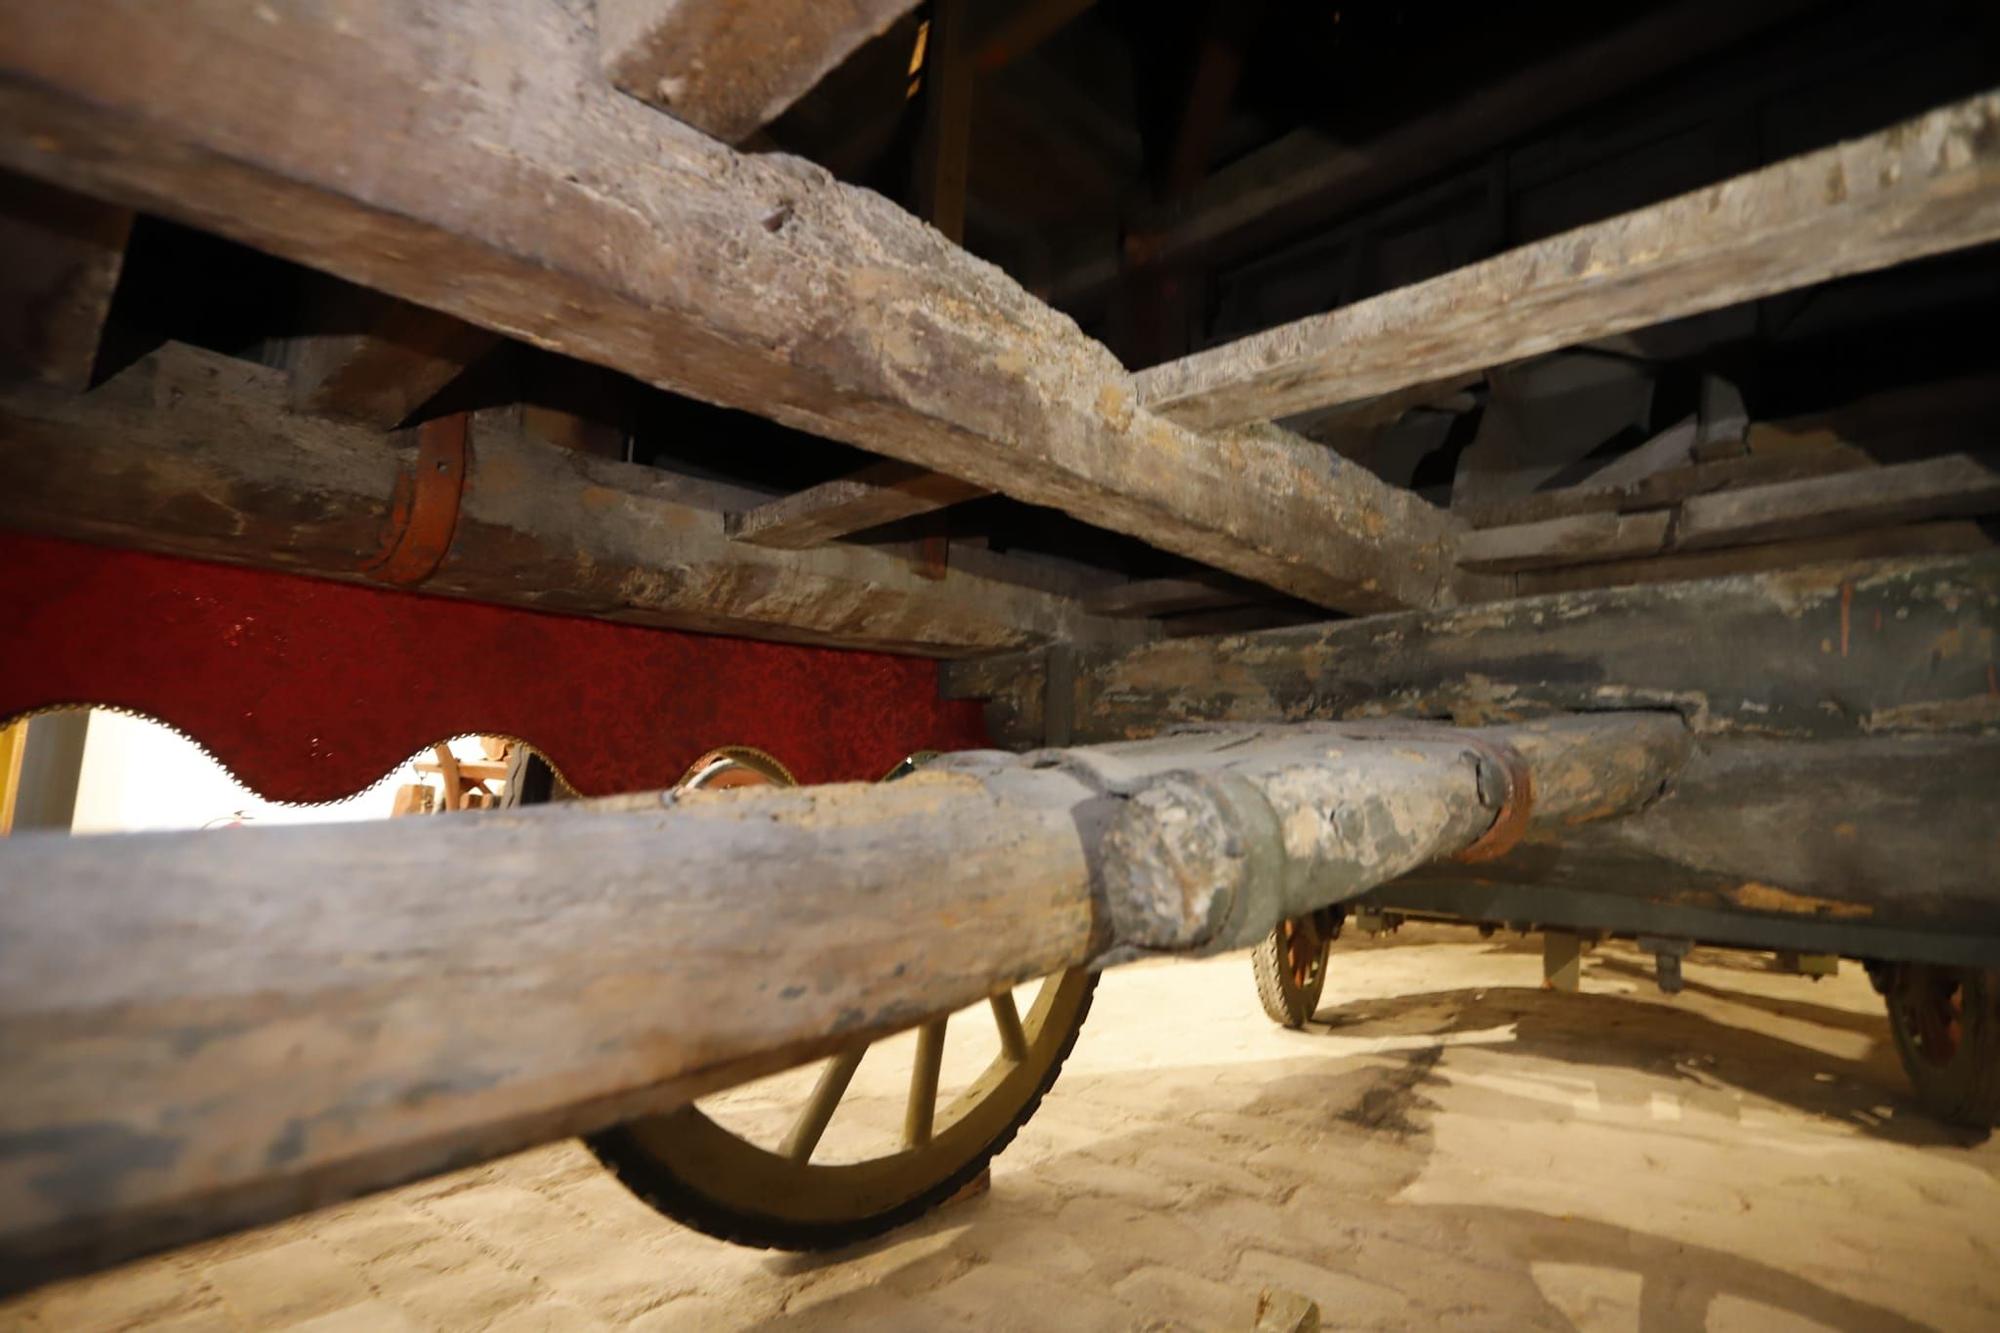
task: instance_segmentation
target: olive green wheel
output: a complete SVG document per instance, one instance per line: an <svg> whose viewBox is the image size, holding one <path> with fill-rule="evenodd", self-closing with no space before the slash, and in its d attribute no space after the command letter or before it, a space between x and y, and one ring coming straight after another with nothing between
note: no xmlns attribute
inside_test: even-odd
<svg viewBox="0 0 2000 1333"><path fill-rule="evenodd" d="M1950 1123L1990 1129L2000 1122L2000 971L1903 963L1890 970L1882 985L1897 1050L1922 1106Z"/></svg>
<svg viewBox="0 0 2000 1333"><path fill-rule="evenodd" d="M914 1031L854 1046L822 1062L698 1099L688 1106L589 1136L585 1142L627 1187L662 1213L706 1234L757 1247L805 1250L835 1248L875 1236L919 1217L973 1181L1035 1111L1072 1047L1089 1007L1096 976L1079 968L998 994L970 1009L932 1019ZM685 788L792 783L782 766L759 752L733 748L705 755L682 781Z"/></svg>
<svg viewBox="0 0 2000 1333"><path fill-rule="evenodd" d="M1340 919L1324 912L1285 920L1253 950L1252 963L1259 1000L1268 1018L1288 1028L1300 1028L1314 1016L1322 992L1332 940L1338 936Z"/></svg>

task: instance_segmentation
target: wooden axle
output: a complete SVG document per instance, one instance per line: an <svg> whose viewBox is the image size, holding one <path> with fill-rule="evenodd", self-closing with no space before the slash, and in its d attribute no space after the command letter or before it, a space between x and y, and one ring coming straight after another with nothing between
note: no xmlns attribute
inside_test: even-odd
<svg viewBox="0 0 2000 1333"><path fill-rule="evenodd" d="M1685 758L1687 730L1672 714L1627 712L1473 731L1417 722L1231 727L1091 749L959 755L897 784L661 794L431 820L94 838L20 837L0 853L0 1286L19 1287L674 1106L697 1094L853 1045L1072 965L1246 946L1287 916L1343 900L1429 862L1644 806Z"/></svg>

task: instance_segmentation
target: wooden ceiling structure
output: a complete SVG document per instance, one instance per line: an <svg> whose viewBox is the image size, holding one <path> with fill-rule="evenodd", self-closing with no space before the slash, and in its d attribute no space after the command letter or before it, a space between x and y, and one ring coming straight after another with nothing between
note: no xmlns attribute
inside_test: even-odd
<svg viewBox="0 0 2000 1333"><path fill-rule="evenodd" d="M791 155L730 146L696 126L747 141L910 4L733 6L690 0L572 3L448 0L249 11L231 0L198 0L172 10L89 3L0 14L0 159L68 222L15 224L63 285L34 349L67 361L0 399L10 524L313 570L287 535L266 553L206 531L174 489L235 487L284 456L299 488L352 484L386 499L394 470L365 479L335 460L412 417L503 339L547 350L675 395L745 411L888 460L787 498L683 478L665 498L656 472L609 457L501 521L558 533L565 552L615 540L584 511L603 489L676 533L671 544L581 559L670 567L686 576L651 601L548 587L527 600L674 625L901 647L947 655L1066 639L1128 639L1154 630L1119 576L962 549L928 570L920 547L833 540L994 492L1176 556L1167 585L1214 571L1212 604L1276 594L1325 613L1358 614L1506 597L1519 569L1769 541L1790 531L1752 525L1669 539L1666 508L1498 537L1275 422L1375 405L1421 404L1522 360L1853 275L1985 244L2000 235L2000 99L1988 93L1380 295L1131 373L1107 349L1011 278L883 197ZM268 341L283 382L167 345L83 394L133 211L174 220L354 283L308 301L307 333ZM748 110L735 83L708 86L648 63L647 50L741 52L767 39L725 17L750 11L791 35ZM512 442L578 444L602 423L533 410L484 414L469 493L506 507L499 462ZM209 474L150 477L121 516L89 497L96 478L177 458L198 438ZM989 27L938 43L923 70L941 86L1006 45ZM1989 509L1943 472L1893 515L1898 524ZM1764 481L1762 504L1814 506L1811 477ZM925 160L958 159L961 199L966 136L946 134ZM237 73L226 81L188 78L187 70L218 60ZM1028 6L1014 21L1055 22L1060 6Z"/></svg>

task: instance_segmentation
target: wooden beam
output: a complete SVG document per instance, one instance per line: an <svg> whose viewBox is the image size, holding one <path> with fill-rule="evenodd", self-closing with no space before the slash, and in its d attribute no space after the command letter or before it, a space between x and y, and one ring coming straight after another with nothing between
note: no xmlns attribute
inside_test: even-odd
<svg viewBox="0 0 2000 1333"><path fill-rule="evenodd" d="M35 181L0 172L0 378L28 377L79 391L91 380L110 303L123 263L133 216L129 210Z"/></svg>
<svg viewBox="0 0 2000 1333"><path fill-rule="evenodd" d="M2000 513L2000 473L1989 459L1966 455L1952 455L1923 461L1691 496L1672 509L1652 509L1634 513L1594 512L1472 532L1460 544L1461 563L1485 572L1508 572L1579 565L1675 552L1751 546L1942 518Z"/></svg>
<svg viewBox="0 0 2000 1333"><path fill-rule="evenodd" d="M1124 752L1074 755L1074 770L981 751L895 783L634 796L436 819L97 838L12 838L0 847L0 882L50 890L0 894L0 1043L10 1084L0 1103L0 1288L16 1287L617 1122L985 1000L1021 981L1089 962L1248 947L1284 918L1334 903L1486 838L1519 784L1532 784L1536 832L1628 812L1650 799L1688 757L1687 729L1675 718L1633 712L1474 733L1434 725L1237 729ZM1084 778L1097 763L1118 773L1114 792ZM433 891L438 866L459 867L449 894Z"/></svg>
<svg viewBox="0 0 2000 1333"><path fill-rule="evenodd" d="M861 531L936 510L987 494L982 488L909 464L887 459L854 473L727 517L726 533L737 540L777 549L807 549Z"/></svg>
<svg viewBox="0 0 2000 1333"><path fill-rule="evenodd" d="M1878 464L1863 451L1837 440L1801 448L1758 450L1750 454L1665 470L1624 485L1603 486L1591 479L1574 486L1507 499L1475 502L1453 511L1478 529L1533 523L1596 512L1634 512L1671 507L1697 495L1746 486L1771 484L1858 470L1873 470Z"/></svg>
<svg viewBox="0 0 2000 1333"><path fill-rule="evenodd" d="M1671 511L1650 511L1636 514L1591 513L1514 526L1484 529L1469 534L1460 545L1460 560L1467 567L1490 572L1506 572L1583 563L1658 552L1667 544L1672 518Z"/></svg>
<svg viewBox="0 0 2000 1333"><path fill-rule="evenodd" d="M1209 429L1323 408L1836 278L1971 246L2000 237L2000 94L1986 93L1883 131L1506 253L1494 259L1146 371L1136 378L1142 403L1184 424Z"/></svg>
<svg viewBox="0 0 2000 1333"><path fill-rule="evenodd" d="M1858 527L1887 525L1941 517L1982 515L2000 511L2000 471L1991 458L1955 455L1872 470L1695 496L1682 503L1673 545L1683 550L1820 536Z"/></svg>
<svg viewBox="0 0 2000 1333"><path fill-rule="evenodd" d="M918 0L644 0L596 0L596 22L605 70L615 86L726 143L739 143L778 117L862 44L885 31Z"/></svg>
<svg viewBox="0 0 2000 1333"><path fill-rule="evenodd" d="M1338 610L1435 604L1453 595L1455 520L1358 468L1331 465L1323 448L1265 430L1201 436L1143 410L1117 360L1065 318L883 199L782 154L741 155L607 87L597 70L596 35L576 8L523 0L389 0L357 10L287 9L282 23L246 23L235 0L192 0L167 8L78 0L65 5L0 7L0 163L153 210L666 389L749 410L1041 505ZM228 68L231 78L187 79L194 67ZM104 49L144 52L142 60L103 61Z"/></svg>
<svg viewBox="0 0 2000 1333"><path fill-rule="evenodd" d="M1514 593L1523 597L1619 587L1723 578L1813 567L1978 554L1992 550L1995 543L1975 521L1941 521L1869 529L1833 536L1692 551L1684 550L1602 562L1527 570L1513 576Z"/></svg>
<svg viewBox="0 0 2000 1333"><path fill-rule="evenodd" d="M444 524L448 544L427 578L396 583L432 593L674 628L945 655L1024 642L1133 632L1129 624L1094 620L1069 599L956 568L942 582L925 579L896 555L857 546L782 554L725 539L722 515L668 473L524 440L517 413L503 409L473 418L455 519ZM292 412L279 371L172 344L83 397L25 388L0 394L0 525L25 531L352 581L382 581L408 512L396 504L420 458L405 436L393 448L373 429Z"/></svg>
<svg viewBox="0 0 2000 1333"><path fill-rule="evenodd" d="M385 430L396 428L500 341L493 333L440 313L375 293L344 286L309 305L314 319L326 322L327 330L284 339L279 355L291 378L291 400L298 410L363 422Z"/></svg>
<svg viewBox="0 0 2000 1333"><path fill-rule="evenodd" d="M1077 742L1147 736L1172 723L1400 715L1492 722L1555 712L1650 707L1679 711L1702 737L1740 733L1813 740L1912 731L1992 730L2000 725L2000 694L1993 693L1986 652L1938 653L1938 643L1981 643L2000 628L2000 553L1953 558L1824 566L1710 580L1546 595L1454 610L1392 615L1257 633L1240 640L1168 640L1131 649L1078 652L1069 697ZM988 729L1000 744L1039 744L1045 693L1039 655L1011 654L948 664L942 678L948 695L989 699Z"/></svg>

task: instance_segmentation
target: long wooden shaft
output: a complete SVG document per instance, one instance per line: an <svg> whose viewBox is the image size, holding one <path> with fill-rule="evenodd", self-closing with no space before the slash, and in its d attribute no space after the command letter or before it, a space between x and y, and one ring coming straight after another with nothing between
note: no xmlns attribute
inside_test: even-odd
<svg viewBox="0 0 2000 1333"><path fill-rule="evenodd" d="M462 487L443 500L442 550L429 569L390 582L424 592L663 626L796 641L828 641L941 655L1055 639L1129 634L1129 629L1087 616L1074 600L989 576L962 560L942 582L925 578L905 559L856 545L792 555L729 541L700 484L678 481L656 470L543 445L481 412L466 434ZM381 582L392 572L382 555L416 525L403 498L423 462L414 440L292 410L282 374L184 345L168 344L82 397L30 387L0 387L0 527L358 582Z"/></svg>
<svg viewBox="0 0 2000 1333"><path fill-rule="evenodd" d="M622 1120L987 999L1017 983L1088 961L1241 947L1297 912L1346 898L1493 834L1630 810L1647 801L1685 756L1686 728L1671 714L1608 714L1481 732L1395 723L1234 728L1098 749L959 756L899 783L641 796L431 820L91 838L19 837L0 848L0 1286L18 1286Z"/></svg>

